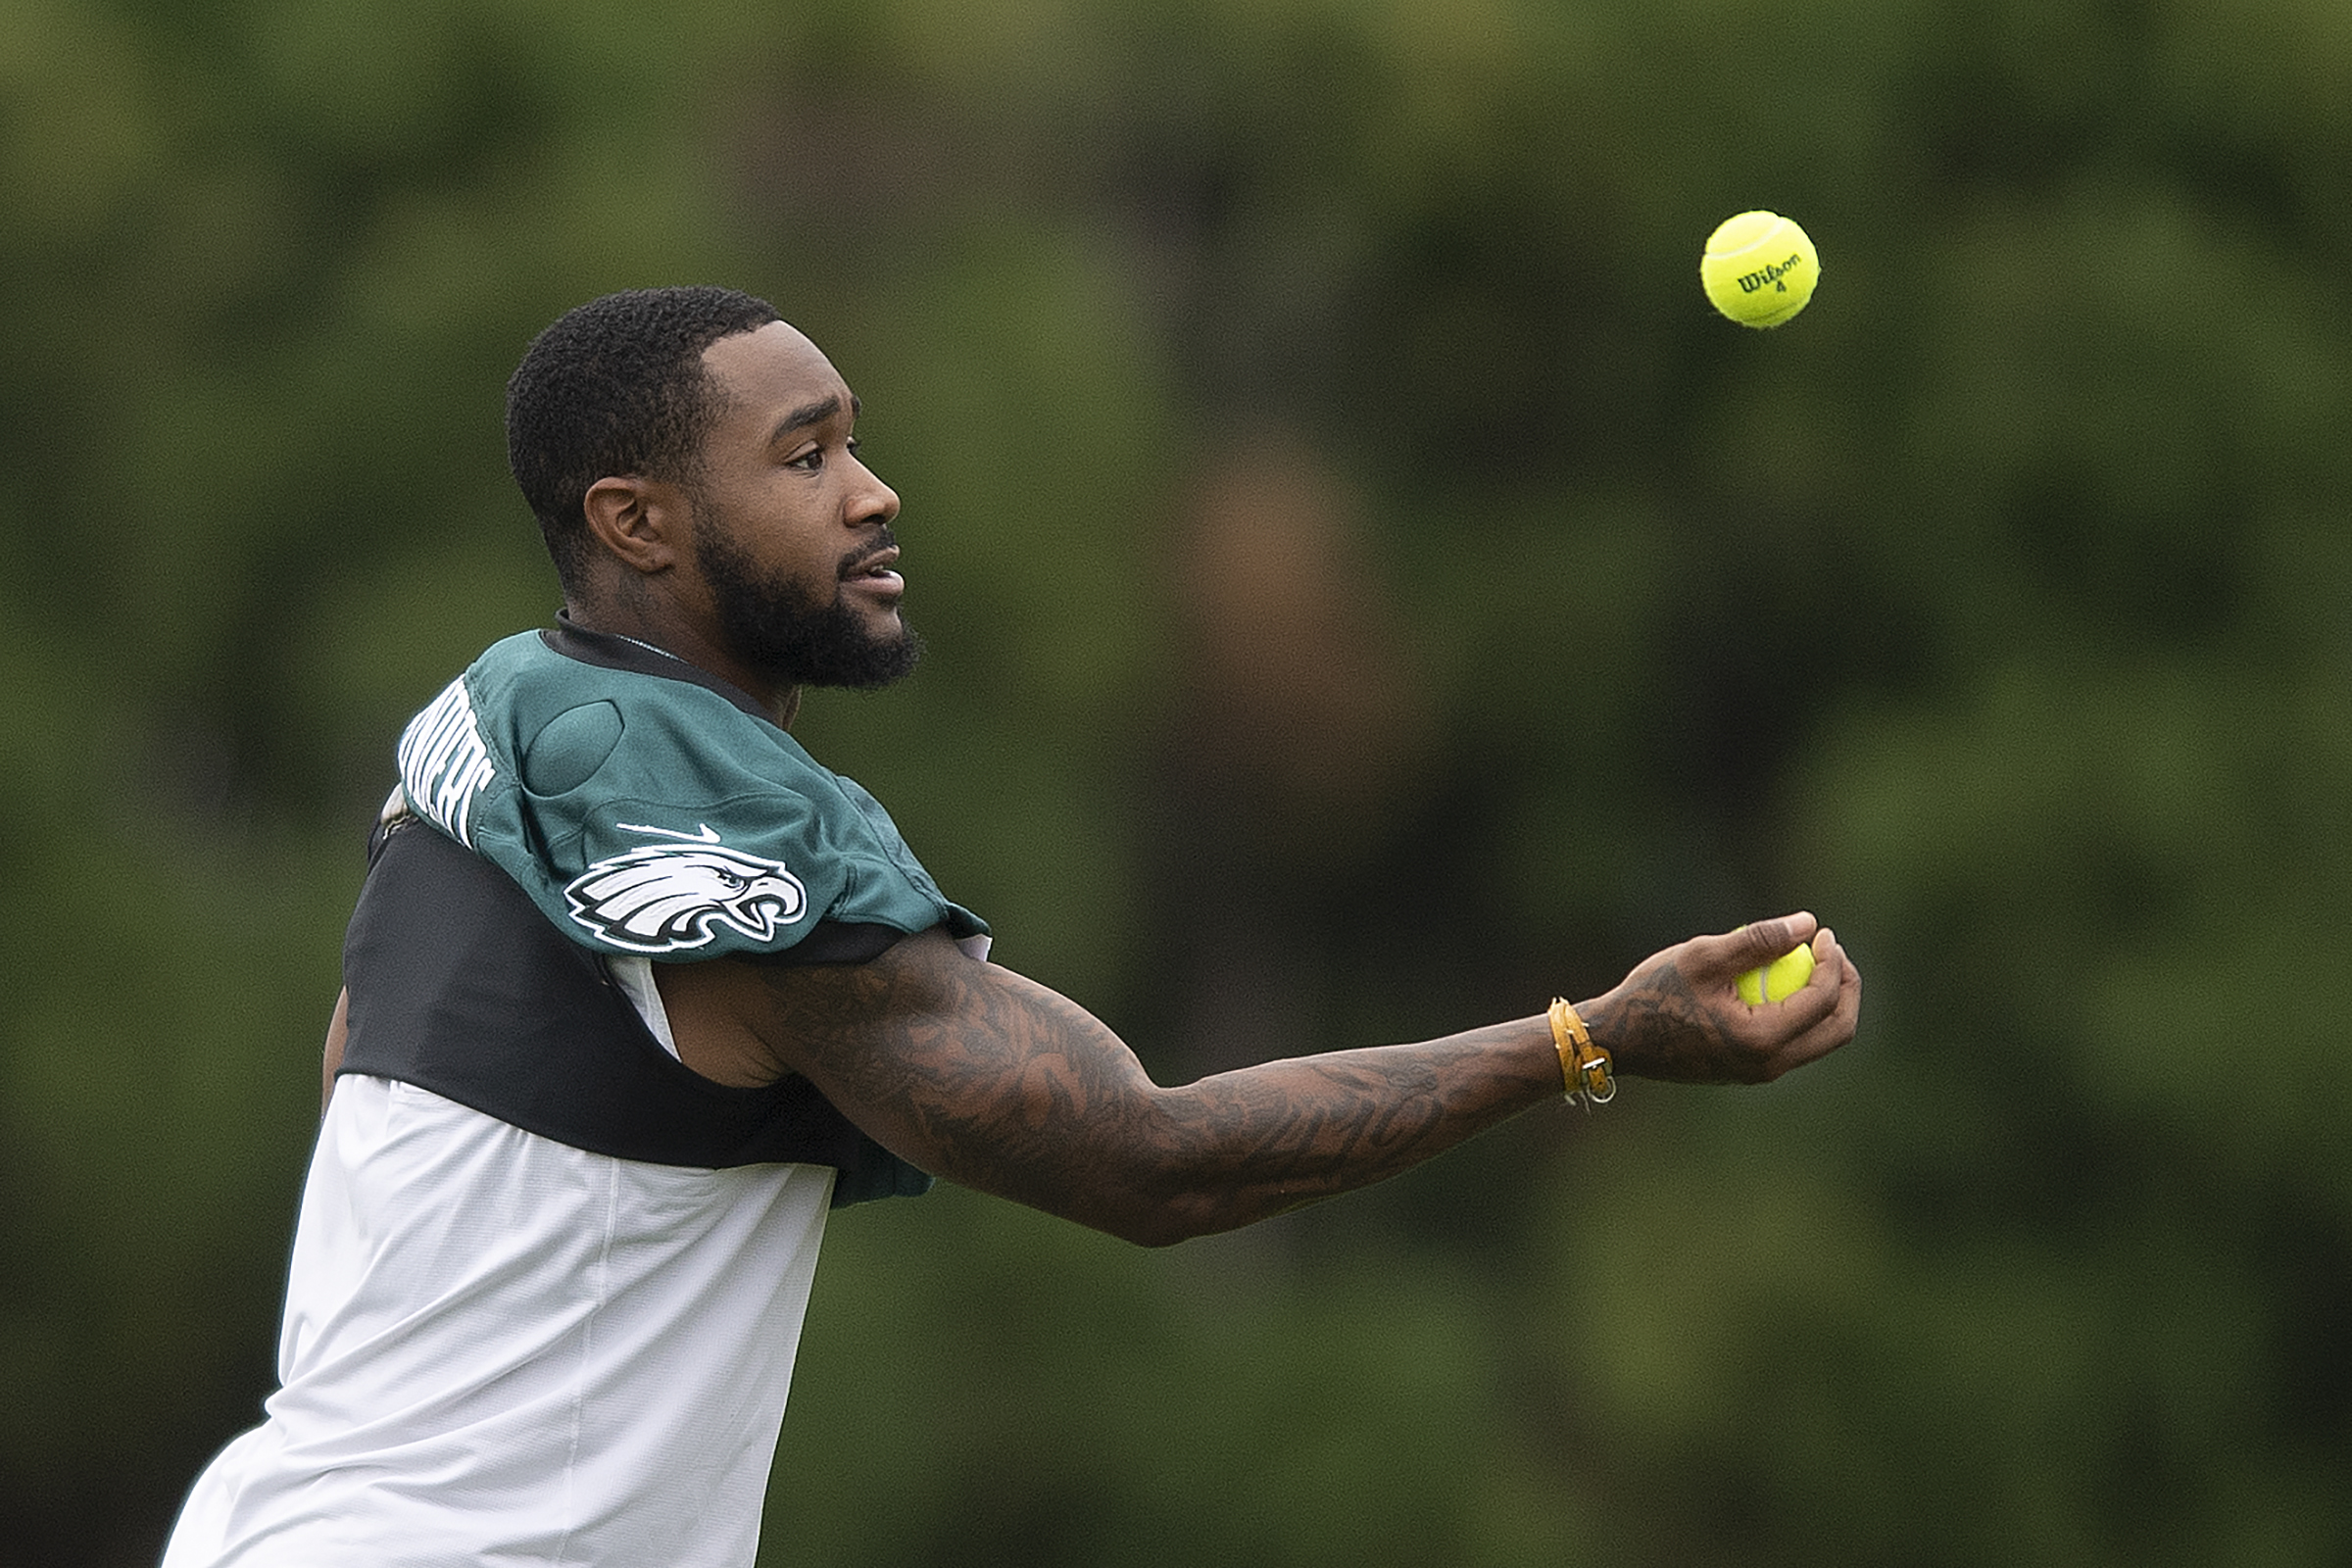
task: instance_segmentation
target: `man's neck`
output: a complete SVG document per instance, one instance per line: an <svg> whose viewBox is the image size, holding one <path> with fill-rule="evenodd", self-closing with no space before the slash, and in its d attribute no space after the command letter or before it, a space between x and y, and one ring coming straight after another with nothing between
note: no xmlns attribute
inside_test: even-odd
<svg viewBox="0 0 2352 1568"><path fill-rule="evenodd" d="M685 662L731 684L755 700L780 728L789 729L800 709L802 687L766 680L680 619L641 613L608 604L587 604L566 600L564 618L581 630L615 637L659 655Z"/></svg>

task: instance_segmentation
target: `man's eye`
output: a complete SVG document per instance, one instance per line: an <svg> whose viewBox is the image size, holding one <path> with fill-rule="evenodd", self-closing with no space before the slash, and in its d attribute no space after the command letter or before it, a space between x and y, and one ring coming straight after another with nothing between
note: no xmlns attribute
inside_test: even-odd
<svg viewBox="0 0 2352 1568"><path fill-rule="evenodd" d="M823 453L820 447L786 460L785 466L813 472L820 470L823 466Z"/></svg>

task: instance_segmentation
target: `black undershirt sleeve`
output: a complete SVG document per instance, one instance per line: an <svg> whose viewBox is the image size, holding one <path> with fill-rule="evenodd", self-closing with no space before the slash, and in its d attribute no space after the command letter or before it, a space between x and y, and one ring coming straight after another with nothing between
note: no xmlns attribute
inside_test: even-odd
<svg viewBox="0 0 2352 1568"><path fill-rule="evenodd" d="M543 1137L616 1157L698 1168L790 1161L837 1167L834 1205L927 1191L931 1179L866 1137L801 1076L750 1090L718 1084L687 1068L660 1045L595 955L555 930L505 872L413 819L379 828L345 944L344 976L350 999L348 1037L340 1070L410 1082ZM902 936L894 927L821 921L792 951L760 961L809 963L868 962Z"/></svg>

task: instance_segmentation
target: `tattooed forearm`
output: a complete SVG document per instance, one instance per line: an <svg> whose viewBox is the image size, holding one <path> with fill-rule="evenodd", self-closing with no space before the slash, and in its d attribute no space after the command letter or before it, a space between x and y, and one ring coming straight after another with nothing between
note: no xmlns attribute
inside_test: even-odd
<svg viewBox="0 0 2352 1568"><path fill-rule="evenodd" d="M1547 1021L1540 1015L1423 1043L1296 1057L1283 1041L1266 1042L1265 1063L1172 1089L1156 1086L1111 1030L1067 999L1009 971L966 957L941 930L908 936L864 964L777 967L730 959L663 967L659 980L682 1061L718 1082L753 1085L799 1072L869 1135L927 1171L1139 1241L1160 1243L1226 1229L1390 1177L1564 1090ZM1817 933L1815 979L1787 1003L1751 1008L1738 1000L1732 981L1777 943L1805 940L1815 924L1804 915L1686 942L1652 956L1604 996L1578 1008L1621 1074L1700 1083L1765 1082L1851 1039L1860 1004L1860 977L1827 931Z"/></svg>
<svg viewBox="0 0 2352 1568"><path fill-rule="evenodd" d="M942 939L911 938L876 961L847 969L761 969L768 1010L762 1032L779 1065L802 1071L878 1137L938 1174L1141 1241L1163 1242L1224 1229L1390 1177L1560 1091L1559 1071L1541 1018L1426 1043L1275 1060L1170 1090L1153 1085L1129 1050L1102 1023L1061 996L1000 968L966 960Z"/></svg>

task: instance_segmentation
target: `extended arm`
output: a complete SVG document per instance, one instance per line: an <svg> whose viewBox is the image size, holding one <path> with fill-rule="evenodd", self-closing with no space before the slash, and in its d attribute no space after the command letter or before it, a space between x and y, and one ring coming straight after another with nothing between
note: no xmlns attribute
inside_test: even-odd
<svg viewBox="0 0 2352 1568"><path fill-rule="evenodd" d="M661 987L683 1055L710 1075L743 1079L800 1071L868 1133L925 1170L1152 1246L1232 1228L1398 1173L1562 1091L1564 1083L1546 1020L1538 1015L1423 1043L1282 1058L1172 1089L1155 1085L1113 1032L1070 1001L1003 967L969 959L937 930L904 940L876 960L857 966L777 967L725 960L662 968ZM1671 948L1580 1010L1622 1073L1695 1081L1762 1081L1837 1047L1853 1033L1860 981L1832 937L1798 916ZM1733 996L1733 976L1810 935L1816 940L1817 975L1805 991L1778 1006L1748 1009Z"/></svg>
<svg viewBox="0 0 2352 1568"><path fill-rule="evenodd" d="M681 1045L710 1027L711 1006L751 1025L776 1064L805 1074L869 1134L926 1170L1150 1245L1231 1228L1397 1172L1563 1089L1545 1022L1500 1026L1423 1045L1286 1059L1167 1090L1154 1085L1113 1032L1070 1001L1003 967L968 959L941 933L912 936L866 965L788 969L722 962L662 971L662 992Z"/></svg>

